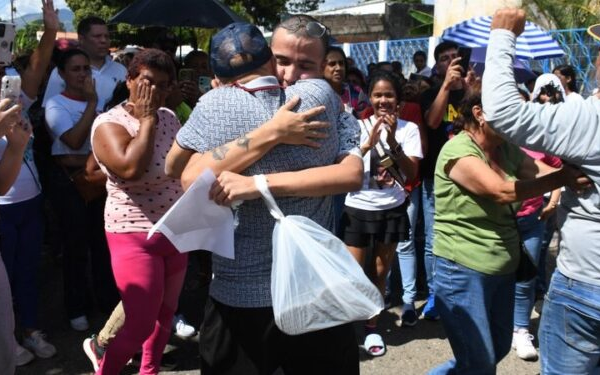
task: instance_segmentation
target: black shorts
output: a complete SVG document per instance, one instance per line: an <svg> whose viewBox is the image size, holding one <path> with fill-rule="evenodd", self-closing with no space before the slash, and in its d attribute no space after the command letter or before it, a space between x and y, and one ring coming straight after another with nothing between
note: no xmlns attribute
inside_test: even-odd
<svg viewBox="0 0 600 375"><path fill-rule="evenodd" d="M391 209L378 211L371 211L358 209L346 206L342 215L341 220L340 237L347 246L364 247L373 246L377 243L386 244L398 243L409 239L409 223L406 211L408 203L408 199L404 204Z"/></svg>
<svg viewBox="0 0 600 375"><path fill-rule="evenodd" d="M275 325L272 307L258 308L239 308L225 305L209 297L205 309L205 316L200 332L201 375L221 374L242 375L270 375L280 367L286 375L314 374L319 375L359 375L359 361L358 346L352 325L348 324L299 335L291 336L284 333Z"/></svg>

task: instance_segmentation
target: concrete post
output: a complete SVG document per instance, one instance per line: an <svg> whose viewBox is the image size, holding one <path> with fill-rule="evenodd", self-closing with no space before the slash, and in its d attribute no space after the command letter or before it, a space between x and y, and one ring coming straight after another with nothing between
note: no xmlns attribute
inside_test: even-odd
<svg viewBox="0 0 600 375"><path fill-rule="evenodd" d="M388 41L386 40L380 40L379 43L379 47L378 60L379 62L388 61Z"/></svg>

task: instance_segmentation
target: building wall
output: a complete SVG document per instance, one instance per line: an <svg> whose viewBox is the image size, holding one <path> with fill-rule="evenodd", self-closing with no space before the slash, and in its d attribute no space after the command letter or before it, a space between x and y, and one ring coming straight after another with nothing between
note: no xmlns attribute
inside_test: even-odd
<svg viewBox="0 0 600 375"><path fill-rule="evenodd" d="M355 15L351 14L319 15L314 15L318 20L330 28L332 36L340 43L354 43L378 40L383 40L398 39L410 37L409 31L414 27L419 26L419 23L408 14L409 9L417 9L428 13L433 14L433 6L416 4L403 4L395 3L393 4L387 4L385 14L373 14Z"/></svg>
<svg viewBox="0 0 600 375"><path fill-rule="evenodd" d="M434 30L433 35L436 37L442 36L443 30L455 24L474 17L492 15L496 10L507 7L521 7L523 0L496 0L492 1L488 0L435 0L434 23Z"/></svg>

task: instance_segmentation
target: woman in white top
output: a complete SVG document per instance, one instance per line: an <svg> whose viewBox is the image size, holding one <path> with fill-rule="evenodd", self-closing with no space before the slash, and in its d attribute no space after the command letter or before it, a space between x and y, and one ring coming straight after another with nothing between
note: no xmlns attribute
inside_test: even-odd
<svg viewBox="0 0 600 375"><path fill-rule="evenodd" d="M341 237L357 261L364 267L365 271L382 293L385 289L385 280L394 257L397 243L408 238L408 220L406 212L407 195L402 186L403 181L414 178L417 172L418 160L422 158L419 130L417 125L397 118L397 112L401 89L398 79L391 72L379 71L372 78L369 87L369 97L375 114L366 120L361 120L361 151L364 163L364 172L363 185L360 191L349 193L345 201L345 209L341 219ZM385 354L385 345L380 335L375 332L377 317L367 321L366 330L365 348L370 355L379 356ZM373 253L371 264L365 264L367 247L372 247Z"/></svg>
<svg viewBox="0 0 600 375"><path fill-rule="evenodd" d="M570 65L564 64L554 68L553 73L555 75L558 77L564 90L566 94L564 101L575 100L583 100L583 97L578 93L577 80L576 74L574 68Z"/></svg>
<svg viewBox="0 0 600 375"><path fill-rule="evenodd" d="M63 262L63 282L66 308L71 327L80 332L88 329L86 314L90 301L90 295L95 295L98 306L103 312L110 313L119 299L110 265L110 257L104 233L103 211L105 194L87 201L78 191L73 180L80 173L91 179L96 178L101 186L106 179L99 169L94 173L94 159L89 157L91 153L90 134L92 124L97 114L96 110L98 99L92 77L89 57L83 50L71 49L64 52L57 61L57 70L65 82L65 91L48 99L45 108L45 115L49 131L53 141L51 151L54 161L50 173L52 177L49 189L49 195L57 213L64 237ZM87 273L88 251L91 257L93 287L94 293L90 293Z"/></svg>

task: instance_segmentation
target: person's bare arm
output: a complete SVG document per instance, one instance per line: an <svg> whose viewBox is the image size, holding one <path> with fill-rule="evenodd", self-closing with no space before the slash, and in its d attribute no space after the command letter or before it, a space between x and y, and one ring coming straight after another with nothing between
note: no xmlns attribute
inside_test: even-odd
<svg viewBox="0 0 600 375"><path fill-rule="evenodd" d="M151 159L154 149L154 139L156 128L158 103L154 85L150 87L149 82L143 81L136 89L138 90L137 101L134 106L133 113L140 123L138 133L134 138L120 125L107 123L101 124L96 128L93 143L94 152L97 158L113 173L120 178L126 180L133 180L138 179L144 174Z"/></svg>
<svg viewBox="0 0 600 375"><path fill-rule="evenodd" d="M94 120L96 116L96 108L98 99L96 93L94 80L90 77L86 78L84 95L87 102L86 107L79 120L74 124L72 128L63 133L60 137L60 140L73 150L77 150L81 148L88 138Z"/></svg>
<svg viewBox="0 0 600 375"><path fill-rule="evenodd" d="M21 108L19 104L9 109L6 108L11 100L5 99L0 102L0 136L6 136L7 140L7 146L0 160L0 195L6 194L16 180L21 169L24 152L31 136L32 129L29 127L25 128L20 125L20 116Z"/></svg>
<svg viewBox="0 0 600 375"><path fill-rule="evenodd" d="M433 129L437 129L440 125L447 108L451 87L462 81L461 72L461 68L459 64L460 58L454 58L449 67L448 67L444 81L434 101L425 113L425 122L427 126Z"/></svg>
<svg viewBox="0 0 600 375"><path fill-rule="evenodd" d="M341 159L338 164L311 168L299 171L274 173L266 175L269 189L274 196L318 197L356 191L361 188L363 175L363 160L355 155L349 154ZM222 172L213 185L209 193L209 198L221 205L231 205L233 201L256 199L261 196L256 186L252 176L244 176L230 172Z"/></svg>
<svg viewBox="0 0 600 375"><path fill-rule="evenodd" d="M58 11L54 9L53 0L42 0L42 5L44 28L44 32L38 45L31 56L27 67L22 74L22 90L29 98L33 98L37 97L38 91L50 62L58 29L60 24L58 16Z"/></svg>
<svg viewBox="0 0 600 375"><path fill-rule="evenodd" d="M485 197L500 204L504 204L539 196L546 192L568 184L573 187L584 188L588 186L590 182L580 171L570 168L565 168L535 179L511 181L504 179L487 165L484 161L474 156L466 156L448 163L445 168L448 175L453 181L475 195Z"/></svg>
<svg viewBox="0 0 600 375"><path fill-rule="evenodd" d="M316 148L321 146L316 140L326 138L327 134L319 131L330 126L327 122L319 121L310 121L310 119L324 111L325 107L319 106L297 114L291 110L299 103L298 98L294 98L279 109L273 118L254 130L237 139L222 145L208 152L191 156L187 153L181 152L182 148L174 145L167 156L166 171L169 176L177 177L178 168L185 166L184 172L180 173L184 191L205 169L209 168L217 175L224 171L240 172L257 161L278 144L304 145ZM183 163L183 158L189 158L187 165Z"/></svg>

